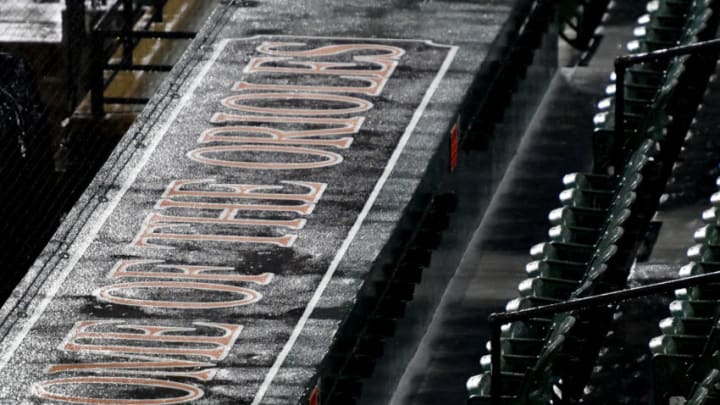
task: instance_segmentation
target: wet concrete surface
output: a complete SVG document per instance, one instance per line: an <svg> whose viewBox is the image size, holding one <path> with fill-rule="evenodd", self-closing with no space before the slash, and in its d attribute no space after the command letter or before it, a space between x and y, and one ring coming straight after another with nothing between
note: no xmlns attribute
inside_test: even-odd
<svg viewBox="0 0 720 405"><path fill-rule="evenodd" d="M546 213L558 206L557 194L562 190L562 176L569 172L589 170L594 97L603 89L605 74L602 70L587 68L566 68L558 73L524 137L521 145L493 199L438 307L429 327L397 385L389 394L383 390L372 391L364 403L419 404L463 404L466 400L465 380L480 371L479 358L486 353L485 344L489 338L487 319L490 313L502 310L508 300L517 297L517 284L527 277L523 269L530 258L528 251L532 245L547 239L546 233L549 226Z"/></svg>
<svg viewBox="0 0 720 405"><path fill-rule="evenodd" d="M376 262L389 255L390 238L419 194L444 192L453 183L448 171L447 138L453 124L473 103L465 97L482 70L515 1L390 1L358 2L269 0L252 2L228 2L216 11L82 197L1 312L0 401L39 403L58 401L82 403L95 398L112 402L131 398L178 403L192 400L205 404L294 403L310 394L323 358ZM347 143L329 145L327 135L287 135L294 132L347 129L351 118L363 118ZM289 86L313 87L303 96L271 97ZM382 79L376 94L337 88L373 86L367 78ZM248 92L233 87L242 80L261 86ZM272 58L250 69L252 57ZM269 139L281 136L291 139L285 145ZM215 113L236 114L224 122ZM232 130L207 133L231 124ZM252 96L230 100L238 92Z"/></svg>
<svg viewBox="0 0 720 405"><path fill-rule="evenodd" d="M62 12L65 6L63 2L39 2L32 0L1 0L0 5L0 42L60 42L62 38Z"/></svg>

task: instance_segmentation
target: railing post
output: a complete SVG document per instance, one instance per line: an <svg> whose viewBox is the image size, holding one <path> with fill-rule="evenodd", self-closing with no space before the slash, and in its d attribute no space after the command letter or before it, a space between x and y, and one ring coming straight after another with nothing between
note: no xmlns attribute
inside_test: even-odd
<svg viewBox="0 0 720 405"><path fill-rule="evenodd" d="M153 0L153 13L152 22L156 22L157 23L162 22L163 18L163 10L166 0Z"/></svg>
<svg viewBox="0 0 720 405"><path fill-rule="evenodd" d="M78 102L79 84L79 76L84 69L81 69L82 63L82 48L80 44L84 43L85 39L85 4L84 0L65 0L66 9L65 13L66 19L65 27L67 47L67 68L66 72L68 85L67 104L67 114L71 115Z"/></svg>
<svg viewBox="0 0 720 405"><path fill-rule="evenodd" d="M116 0L112 5L95 24L91 32L91 58L90 65L91 109L94 116L98 117L104 115L104 104L143 104L148 102L147 98L131 97L104 97L105 84L104 71L143 71L166 72L172 70L172 65L160 64L134 64L133 59L133 50L139 41L145 38L168 39L193 39L197 33L186 31L156 31L144 29L135 30L133 25L135 14L133 8L136 0ZM117 63L109 63L105 51L105 38L114 38L113 46L122 47L122 59ZM153 10L153 20L162 21L162 12L167 0L152 0ZM117 30L117 24L112 19L120 13L122 20L121 28ZM118 8L122 6L122 11Z"/></svg>
<svg viewBox="0 0 720 405"><path fill-rule="evenodd" d="M129 34L133 29L134 12L133 11L133 0L123 0L123 25L122 27L123 35L121 39L123 46L123 53L122 62L126 64L132 64L133 60L133 39Z"/></svg>
<svg viewBox="0 0 720 405"><path fill-rule="evenodd" d="M618 170L623 164L621 151L624 140L624 101L624 81L627 65L624 58L616 58L614 62L616 90L615 91L615 115L614 119L615 131L615 138L610 149L615 156L615 160L611 158L611 164L613 165L614 173L612 174L617 174ZM620 158L620 162L616 161Z"/></svg>
<svg viewBox="0 0 720 405"><path fill-rule="evenodd" d="M103 37L100 33L93 29L90 34L91 45L90 54L90 73L91 95L91 112L96 117L101 117L104 113L104 74L103 76L104 66Z"/></svg>
<svg viewBox="0 0 720 405"><path fill-rule="evenodd" d="M501 355L501 325L494 313L489 316L489 324L491 336L491 379L490 383L491 405L501 405L502 388Z"/></svg>

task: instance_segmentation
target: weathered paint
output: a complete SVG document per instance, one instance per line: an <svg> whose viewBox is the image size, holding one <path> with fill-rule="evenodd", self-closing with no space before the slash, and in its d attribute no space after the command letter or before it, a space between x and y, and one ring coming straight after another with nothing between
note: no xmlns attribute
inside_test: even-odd
<svg viewBox="0 0 720 405"><path fill-rule="evenodd" d="M336 28L345 24L315 25L311 32L321 36L303 36L298 27L284 31L294 35L246 36L242 24L230 24L232 14L243 20L248 10L228 5L210 22L136 126L132 128L59 233L63 239L53 241L3 311L0 400L50 400L69 403L228 403L289 403L308 393L319 365L362 282L391 233L397 219L411 199L463 102L463 97L480 68L489 38L474 44L453 64L458 47L438 44L467 38L435 31L429 25L388 36L413 39L370 39L363 23L351 32ZM276 1L267 1L254 12L281 11ZM390 26L390 17L367 16ZM324 12L307 3L317 18ZM134 391L144 399L127 397ZM485 29L495 33L500 24Z"/></svg>

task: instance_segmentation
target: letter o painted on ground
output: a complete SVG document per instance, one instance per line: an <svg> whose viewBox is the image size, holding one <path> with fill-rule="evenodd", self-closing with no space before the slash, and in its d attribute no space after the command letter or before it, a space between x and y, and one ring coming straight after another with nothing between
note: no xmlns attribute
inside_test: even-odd
<svg viewBox="0 0 720 405"><path fill-rule="evenodd" d="M209 309L226 308L238 306L248 305L258 301L263 297L260 293L251 289L222 284L197 282L163 281L150 281L146 282L134 282L115 284L104 287L100 289L96 292L98 299L107 302L124 305L151 308L180 309ZM148 288L188 289L230 293L242 295L243 299L228 301L217 301L213 302L201 301L172 301L129 298L112 295L111 292L115 291L136 289L146 289Z"/></svg>
<svg viewBox="0 0 720 405"><path fill-rule="evenodd" d="M309 169L325 167L336 165L342 162L343 158L339 154L323 150L302 147L284 146L278 146L258 144L251 145L242 145L214 146L195 149L187 153L188 158L197 162L210 165L234 168L269 170L290 170ZM222 152L250 152L281 153L317 156L324 159L319 161L303 162L254 162L225 160L207 157L205 154L212 153L219 153Z"/></svg>
<svg viewBox="0 0 720 405"><path fill-rule="evenodd" d="M43 381L34 384L32 388L34 395L46 399L77 404L110 405L165 405L185 403L203 397L204 393L201 389L192 385L171 381L149 378L105 377L74 377ZM186 392L182 397L149 399L125 399L84 397L61 394L51 392L46 388L58 385L70 385L73 384L101 384L124 385L152 387L176 390Z"/></svg>
<svg viewBox="0 0 720 405"><path fill-rule="evenodd" d="M331 94L313 93L251 93L232 96L226 98L222 100L222 104L227 107L236 110L245 112L275 115L290 115L313 116L353 114L370 110L374 105L369 101L355 97ZM313 109L307 108L285 108L252 106L238 103L246 100L303 100L326 101L335 102L354 105L354 107L334 109L336 108L317 108Z"/></svg>

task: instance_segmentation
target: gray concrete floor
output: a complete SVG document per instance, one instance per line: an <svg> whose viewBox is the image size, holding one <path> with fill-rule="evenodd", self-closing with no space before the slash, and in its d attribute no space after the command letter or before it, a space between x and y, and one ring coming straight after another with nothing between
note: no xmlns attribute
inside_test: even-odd
<svg viewBox="0 0 720 405"><path fill-rule="evenodd" d="M469 247L436 312L431 324L413 358L406 369L389 403L396 404L463 404L466 398L464 383L468 377L481 371L477 361L485 352L484 346L488 337L486 321L489 314L503 308L506 301L517 296L517 283L525 278L524 265L529 259L528 250L531 245L546 239L548 225L546 214L557 205L557 195L561 190L561 177L565 173L589 169L591 121L596 96L604 85L605 72L588 68L564 69L558 73L525 136ZM366 397L364 403L371 404L385 403L377 397Z"/></svg>

